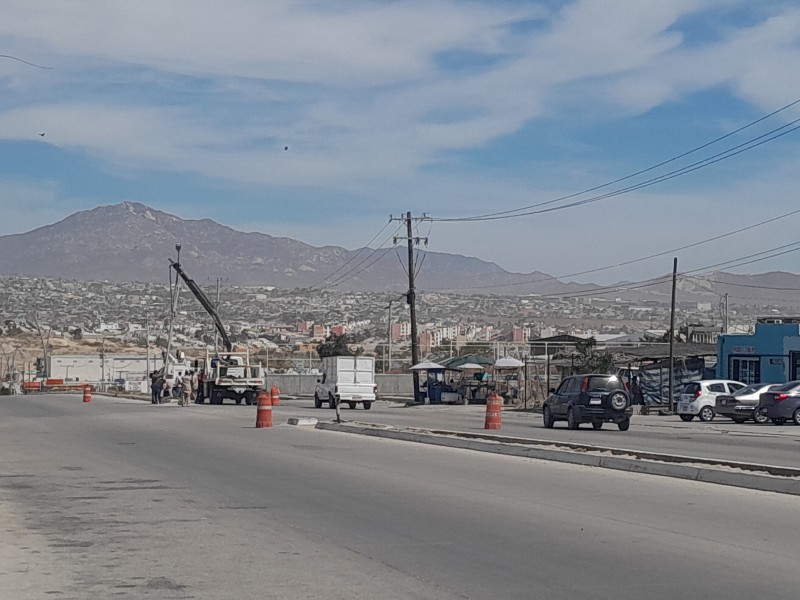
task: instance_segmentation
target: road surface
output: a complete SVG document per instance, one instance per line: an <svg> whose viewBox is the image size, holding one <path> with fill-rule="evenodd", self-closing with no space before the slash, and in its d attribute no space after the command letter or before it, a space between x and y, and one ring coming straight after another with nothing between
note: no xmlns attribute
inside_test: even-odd
<svg viewBox="0 0 800 600"><path fill-rule="evenodd" d="M0 397L0 532L0 598L180 598L392 598L705 599L797 598L797 497L685 481L435 447L280 425L270 429L254 429L255 407L155 406L137 401L99 397L84 405L78 396ZM275 409L276 425L300 412L287 405Z"/></svg>

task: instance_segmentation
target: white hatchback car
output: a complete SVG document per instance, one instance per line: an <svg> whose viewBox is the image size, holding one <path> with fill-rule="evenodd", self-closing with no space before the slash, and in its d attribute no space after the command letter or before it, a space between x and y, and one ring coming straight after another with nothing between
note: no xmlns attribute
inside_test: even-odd
<svg viewBox="0 0 800 600"><path fill-rule="evenodd" d="M714 380L703 380L691 382L685 385L677 406L677 413L683 421L690 421L697 415L701 421L710 421L714 419L716 396L722 394L732 394L739 389L744 388L745 384L737 381L716 379Z"/></svg>

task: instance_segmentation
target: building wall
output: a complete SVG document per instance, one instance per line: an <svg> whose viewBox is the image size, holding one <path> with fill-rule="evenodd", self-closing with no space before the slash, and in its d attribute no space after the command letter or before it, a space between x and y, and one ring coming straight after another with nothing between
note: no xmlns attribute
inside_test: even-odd
<svg viewBox="0 0 800 600"><path fill-rule="evenodd" d="M757 323L753 334L743 335L721 335L717 341L718 373L719 378L736 378L731 359L751 360L757 362L759 371L758 382L771 383L779 383L787 381L792 375L791 363L792 359L800 360L800 325L793 323Z"/></svg>
<svg viewBox="0 0 800 600"><path fill-rule="evenodd" d="M71 381L89 382L112 381L119 378L123 378L130 381L144 379L149 372L161 366L161 358L151 353L149 369L146 355L116 355L106 353L103 359L99 354L83 355L52 355L48 357L47 372L49 377L63 379Z"/></svg>

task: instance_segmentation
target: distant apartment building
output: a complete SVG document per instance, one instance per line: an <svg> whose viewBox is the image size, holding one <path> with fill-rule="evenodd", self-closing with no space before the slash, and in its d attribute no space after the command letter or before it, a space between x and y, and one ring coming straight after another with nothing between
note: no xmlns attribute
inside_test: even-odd
<svg viewBox="0 0 800 600"><path fill-rule="evenodd" d="M391 324L391 338L394 340L404 338L410 336L410 322L396 322Z"/></svg>
<svg viewBox="0 0 800 600"><path fill-rule="evenodd" d="M330 326L330 331L331 335L340 336L344 335L346 331L345 327L341 325Z"/></svg>
<svg viewBox="0 0 800 600"><path fill-rule="evenodd" d="M324 326L318 324L314 324L311 329L311 334L312 338L323 338L327 337L327 333Z"/></svg>
<svg viewBox="0 0 800 600"><path fill-rule="evenodd" d="M429 354L432 350L434 346L433 340L433 336L431 332L423 332L418 335L419 345L419 349L422 354Z"/></svg>

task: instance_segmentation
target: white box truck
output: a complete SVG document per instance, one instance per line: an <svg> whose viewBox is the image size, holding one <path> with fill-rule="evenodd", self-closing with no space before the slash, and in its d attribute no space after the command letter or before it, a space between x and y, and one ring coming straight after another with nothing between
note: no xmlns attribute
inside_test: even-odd
<svg viewBox="0 0 800 600"><path fill-rule="evenodd" d="M364 409L369 410L376 399L377 389L375 382L375 366L373 357L357 356L334 356L322 358L320 370L322 374L317 381L314 398L316 408L321 408L323 403L328 403L330 408L334 408L341 403L346 403L353 410L359 403L363 405Z"/></svg>

